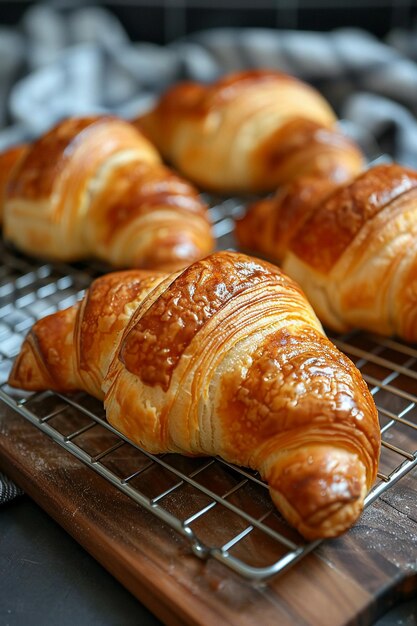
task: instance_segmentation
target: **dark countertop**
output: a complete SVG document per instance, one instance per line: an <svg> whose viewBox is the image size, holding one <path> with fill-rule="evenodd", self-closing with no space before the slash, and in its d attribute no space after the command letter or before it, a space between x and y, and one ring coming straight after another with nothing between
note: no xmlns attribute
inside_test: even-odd
<svg viewBox="0 0 417 626"><path fill-rule="evenodd" d="M156 626L162 623L155 617L128 592L57 524L26 495L0 507L0 626L29 626L53 624L61 626Z"/></svg>
<svg viewBox="0 0 417 626"><path fill-rule="evenodd" d="M155 626L162 624L108 573L81 547L27 496L23 496L0 508L0 625L5 626L29 626L55 624L62 626ZM417 626L417 597L396 607L378 620L375 626Z"/></svg>

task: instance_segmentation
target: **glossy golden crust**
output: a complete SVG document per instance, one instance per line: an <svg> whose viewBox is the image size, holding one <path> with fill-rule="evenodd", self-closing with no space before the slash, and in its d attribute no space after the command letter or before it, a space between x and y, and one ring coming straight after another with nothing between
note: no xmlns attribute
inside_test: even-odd
<svg viewBox="0 0 417 626"><path fill-rule="evenodd" d="M278 190L274 197L263 199L251 205L245 215L235 223L235 233L240 246L248 250L258 251L280 263L284 258L293 240L295 240L303 224L309 217L319 203L335 190L335 183L327 178L317 177L300 177Z"/></svg>
<svg viewBox="0 0 417 626"><path fill-rule="evenodd" d="M116 265L129 265L135 267L172 270L182 267L213 251L214 243L206 206L202 201L195 188L161 164L128 163L118 167L107 177L106 186L93 199L86 221L86 235L94 242L97 256ZM126 250L131 251L128 264L126 262Z"/></svg>
<svg viewBox="0 0 417 626"><path fill-rule="evenodd" d="M349 184L338 186L322 179L301 179L279 192L272 200L265 200L252 206L247 215L237 226L236 232L240 244L249 249L259 251L283 264L284 269L302 285L317 314L325 324L338 330L345 330L350 327L360 327L388 335L396 334L410 341L417 341L417 249L415 244L417 232L417 172L398 165L381 165L370 169Z"/></svg>
<svg viewBox="0 0 417 626"><path fill-rule="evenodd" d="M14 364L9 380L10 384L32 390L51 389L61 391L84 389L96 397L104 398L101 386L111 361L118 347L121 336L136 308L148 293L164 279L164 274L142 270L129 270L108 274L95 280L81 302L68 309L48 316L38 321L30 331Z"/></svg>
<svg viewBox="0 0 417 626"><path fill-rule="evenodd" d="M263 180L270 180L268 186L269 190L293 180L301 176L324 176L336 182L343 182L349 179L363 168L364 162L363 156L358 147L349 139L333 127L328 127L307 118L293 116L289 121L283 121L282 125L254 150L251 161L252 170L256 188L263 190Z"/></svg>
<svg viewBox="0 0 417 626"><path fill-rule="evenodd" d="M19 168L19 174L10 181L9 197L14 197L30 199L36 199L48 197L53 191L56 179L60 175L82 139L82 134L85 130L90 134L94 127L117 123L116 118L107 117L91 116L82 118L70 118L59 124L46 133L31 145L31 149L27 151L24 159ZM107 143L96 142L95 149L100 149L106 152L114 148ZM123 125L119 126L117 130L123 132Z"/></svg>
<svg viewBox="0 0 417 626"><path fill-rule="evenodd" d="M270 486L272 496L279 509L287 509L289 518L303 534L312 539L325 535L330 527L335 535L335 526L344 524L345 509L356 508L370 486L379 452L379 433L374 419L364 419L364 416L374 415L373 401L359 372L353 368L351 362L343 355L315 328L306 327L295 333L284 328L268 336L253 356L253 363L245 375L234 381L232 374L223 378L222 416L227 449L236 458L250 458L250 465L260 470ZM299 519L299 525L292 520Z"/></svg>
<svg viewBox="0 0 417 626"><path fill-rule="evenodd" d="M14 146L1 153L0 154L0 226L3 222L4 204L7 189L14 170L16 168L26 152L28 147L25 144Z"/></svg>
<svg viewBox="0 0 417 626"><path fill-rule="evenodd" d="M335 129L335 117L328 104L313 88L290 76L269 70L253 70L232 74L209 86L189 82L174 86L164 94L153 110L137 119L135 123L158 147L162 154L200 187L223 193L273 191L277 186L299 175L321 173L341 182L350 178L363 167L363 158L360 149Z"/></svg>
<svg viewBox="0 0 417 626"><path fill-rule="evenodd" d="M160 385L165 392L169 388L173 372L198 331L233 298L262 282L266 286L272 281L276 282L282 276L275 267L268 264L250 263L240 263L238 257L233 257L233 264L223 255L211 257L209 264L206 259L193 264L168 286L155 303L144 313L131 330L123 345L120 356L127 369L136 375L144 383L151 386ZM161 326L161 318L170 322Z"/></svg>
<svg viewBox="0 0 417 626"><path fill-rule="evenodd" d="M291 248L298 257L313 268L323 273L329 272L345 250L352 242L366 223L373 219L380 212L403 194L417 187L417 172L398 165L382 165L370 169L351 183L337 189L314 210L293 239Z"/></svg>
<svg viewBox="0 0 417 626"><path fill-rule="evenodd" d="M56 313L38 321L27 336L17 357L9 377L9 385L20 387L33 391L48 389L59 391L69 391L79 389L81 386L74 370L74 357L73 330L79 306L78 304L70 308Z"/></svg>
<svg viewBox="0 0 417 626"><path fill-rule="evenodd" d="M181 273L166 275L134 272L109 275L95 281L81 304L37 323L26 340L9 381L12 385L31 388L61 388L66 379L68 389L82 388L104 399L108 420L131 439L151 452L177 452L195 455L219 455L228 461L258 469L269 485L274 502L288 520L308 539L338 535L354 523L361 511L365 494L376 476L380 439L377 416L372 397L355 366L329 342L299 287L272 265L237 253L222 252L209 256ZM63 351L53 356L51 348Z"/></svg>
<svg viewBox="0 0 417 626"><path fill-rule="evenodd" d="M30 146L10 173L5 200L4 235L25 252L55 260L71 261L92 256L98 257L115 266L182 268L188 263L209 253L213 247L213 239L205 205L191 186L174 175L160 164L160 158L154 147L130 124L113 117L73 118L63 121Z"/></svg>

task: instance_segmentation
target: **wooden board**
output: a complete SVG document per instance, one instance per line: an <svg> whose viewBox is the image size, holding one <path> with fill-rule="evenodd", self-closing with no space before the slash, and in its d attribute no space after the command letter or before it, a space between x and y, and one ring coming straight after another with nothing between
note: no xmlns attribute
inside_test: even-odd
<svg viewBox="0 0 417 626"><path fill-rule="evenodd" d="M243 626L257 624L311 624L335 626L345 624L370 624L398 600L417 592L417 472L413 471L365 511L358 524L342 538L322 543L316 551L305 558L287 572L261 585L247 582L214 560L202 561L193 556L185 540L55 443L9 407L0 402L0 468L12 478L112 574L165 623L170 625L185 624L238 624Z"/></svg>

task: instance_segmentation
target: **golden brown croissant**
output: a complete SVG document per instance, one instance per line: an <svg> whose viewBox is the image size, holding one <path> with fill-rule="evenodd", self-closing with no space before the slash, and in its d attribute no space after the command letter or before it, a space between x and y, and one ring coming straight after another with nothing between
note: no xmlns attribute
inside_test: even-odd
<svg viewBox="0 0 417 626"><path fill-rule="evenodd" d="M19 163L22 159L28 148L27 144L22 144L11 147L0 154L0 226L3 221L3 213L7 187L15 169L17 168Z"/></svg>
<svg viewBox="0 0 417 626"><path fill-rule="evenodd" d="M323 179L299 179L277 193L275 198L260 201L252 206L246 216L237 223L237 237L242 247L260 252L272 259L282 263L284 270L301 285L319 317L327 325L341 332L351 327L365 328L386 335L395 334L409 341L417 341L417 172L394 164L375 166L347 185L338 187Z"/></svg>
<svg viewBox="0 0 417 626"><path fill-rule="evenodd" d="M17 153L9 152L0 157L0 167L4 165L0 182L0 191L4 205L4 236L25 252L56 260L72 261L93 255L115 266L177 268L204 256L213 250L213 239L206 209L194 188L162 165L156 149L129 123L113 117L88 117L65 120L31 145Z"/></svg>
<svg viewBox="0 0 417 626"><path fill-rule="evenodd" d="M321 173L339 181L348 180L363 167L363 157L358 147L335 129L336 118L326 101L310 86L290 76L269 70L252 70L229 75L210 86L189 82L175 86L162 96L155 108L134 122L157 146L162 155L190 179L201 187L222 193L274 191L279 185L300 175Z"/></svg>
<svg viewBox="0 0 417 626"><path fill-rule="evenodd" d="M27 389L84 390L104 399L108 421L135 442L154 453L175 452L191 455L218 455L231 462L257 469L268 483L273 500L285 517L308 539L338 535L352 525L362 510L365 493L375 479L380 445L380 434L375 404L358 370L325 336L316 317L300 289L275 266L234 252L219 252L191 265L181 273L166 275L134 270L107 275L96 280L81 303L37 322L23 344L8 382Z"/></svg>

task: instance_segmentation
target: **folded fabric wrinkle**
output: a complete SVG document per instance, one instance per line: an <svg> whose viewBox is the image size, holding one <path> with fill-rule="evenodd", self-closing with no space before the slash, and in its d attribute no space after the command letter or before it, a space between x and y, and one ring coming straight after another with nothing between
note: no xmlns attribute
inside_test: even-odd
<svg viewBox="0 0 417 626"><path fill-rule="evenodd" d="M0 132L0 147L26 139L44 131L64 116L103 112L110 112L129 117L137 115L148 107L153 97L180 79L209 82L228 72L242 69L267 67L290 73L311 83L321 91L335 109L339 117L348 119L350 131L370 159L376 157L373 138L386 137L386 129L395 119L395 127L388 144L384 146L395 160L409 166L417 167L417 143L409 138L417 134L417 97L415 86L417 79L417 65L412 35L393 31L387 38L389 45L358 29L341 29L328 33L321 33L252 28L220 28L193 34L164 46L131 42L117 18L103 8L79 8L69 12L52 6L38 5L28 10L18 30L0 29L0 50L7 47L7 64L0 73L0 123L6 120L1 115L8 103L9 120L16 125L14 132L7 128ZM10 87L19 74L24 76Z"/></svg>
<svg viewBox="0 0 417 626"><path fill-rule="evenodd" d="M23 494L23 490L19 487L6 476L2 473L0 473L0 505L5 504L17 497Z"/></svg>

